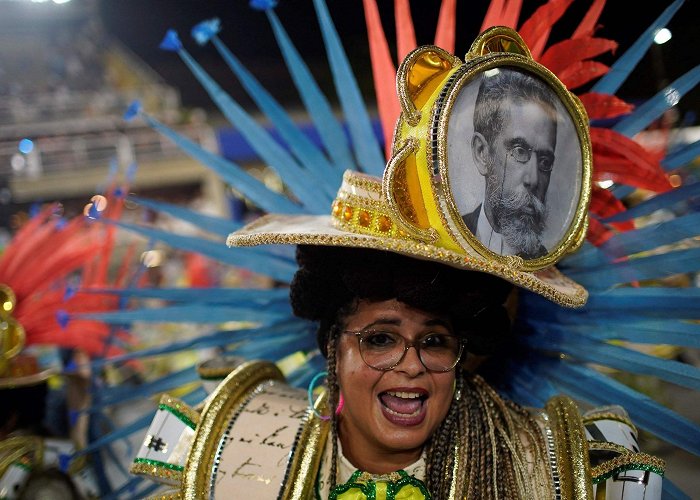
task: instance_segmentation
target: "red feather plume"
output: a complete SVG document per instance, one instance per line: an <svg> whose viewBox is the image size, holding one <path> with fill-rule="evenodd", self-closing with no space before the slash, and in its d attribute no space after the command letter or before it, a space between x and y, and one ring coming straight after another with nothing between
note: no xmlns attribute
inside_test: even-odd
<svg viewBox="0 0 700 500"><path fill-rule="evenodd" d="M25 345L47 345L80 350L92 356L116 355L123 352L122 348L108 340L114 336L122 342L129 341L126 332L113 333L109 326L98 321L73 319L72 315L115 310L119 300L113 295L72 291L78 282L84 288L108 285L107 269L114 249L114 229L105 225L97 224L81 215L66 221L57 215L61 206L57 204L49 204L17 231L0 258L0 283L10 286L16 297L16 303L11 315L25 329ZM112 217L120 217L121 201L113 203Z"/></svg>

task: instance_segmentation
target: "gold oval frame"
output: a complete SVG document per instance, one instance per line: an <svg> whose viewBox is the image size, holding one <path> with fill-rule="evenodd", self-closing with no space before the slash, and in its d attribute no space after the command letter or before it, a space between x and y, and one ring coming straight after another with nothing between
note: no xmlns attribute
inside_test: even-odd
<svg viewBox="0 0 700 500"><path fill-rule="evenodd" d="M433 192L436 197L444 200L449 213L445 214L453 223L445 225L456 241L464 240L483 257L523 271L534 271L553 265L566 254L576 250L584 241L588 223L587 215L590 196L592 169L592 156L587 114L583 106L576 96L569 92L553 73L530 58L526 47L526 55L516 52L487 52L484 47L493 47L496 39L507 36L510 43L523 43L516 32L508 28L496 27L482 34L474 43L466 58L467 62L455 72L454 77L449 79L441 91L443 97L432 111L433 126L429 128L426 144L437 143L437 155L428 150L428 165L433 165L433 171L439 172L439 176L433 180ZM487 248L466 226L457 207L449 181L448 134L449 122L455 101L465 86L474 81L477 76L488 70L506 67L514 68L533 74L545 82L554 92L568 113L579 141L581 164L581 184L574 214L569 225L561 234L556 245L544 256L528 260L512 255L501 255ZM452 228L458 228L458 234L453 233Z"/></svg>

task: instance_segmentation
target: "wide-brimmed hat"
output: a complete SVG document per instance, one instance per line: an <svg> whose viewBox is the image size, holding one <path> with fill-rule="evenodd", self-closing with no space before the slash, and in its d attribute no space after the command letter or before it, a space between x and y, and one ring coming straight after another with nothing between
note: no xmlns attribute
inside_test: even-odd
<svg viewBox="0 0 700 500"><path fill-rule="evenodd" d="M228 237L229 246L248 246L266 244L304 244L369 248L386 250L459 268L493 274L569 308L582 306L587 301L587 290L558 271L554 264L583 244L587 229L591 182L591 149L586 112L580 102L549 70L534 61L521 37L510 28L493 27L478 37L463 61L435 46L421 47L408 54L397 73L397 86L402 112L394 132L392 155L381 179L354 171L347 171L328 216L267 214ZM555 124L551 151L544 151L545 138L536 136L534 145L519 137L511 145L501 173L499 197L505 196L503 184L507 175L525 168L532 158L543 185L539 197L543 206L540 222L536 230L526 223L533 209L527 207L522 214L512 210L506 217L516 220L516 230L530 233L530 245L535 251L520 251L506 236L495 234L500 246L483 237L479 225L495 226L490 234L501 232L486 214L486 206L493 201L493 188L488 187L483 165L476 164L477 146L472 137L482 135L473 121L481 86L492 86L491 94L516 92L518 105L510 111L528 119L531 109L522 104L546 101Z"/></svg>

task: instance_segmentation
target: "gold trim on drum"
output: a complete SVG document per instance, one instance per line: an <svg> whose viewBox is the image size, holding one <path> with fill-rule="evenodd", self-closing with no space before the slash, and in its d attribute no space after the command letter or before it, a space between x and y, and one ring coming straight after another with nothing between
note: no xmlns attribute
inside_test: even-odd
<svg viewBox="0 0 700 500"><path fill-rule="evenodd" d="M245 358L238 356L220 356L205 361L198 364L196 368L200 379L205 380L215 380L222 381L227 376L239 365L245 361Z"/></svg>
<svg viewBox="0 0 700 500"><path fill-rule="evenodd" d="M163 482L172 485L180 483L184 467L177 465L161 461L140 458L136 457L130 468L130 474L147 476L154 480Z"/></svg>
<svg viewBox="0 0 700 500"><path fill-rule="evenodd" d="M195 432L194 443L187 460L183 477L183 490L184 498L193 499L209 498L210 494L212 474L216 465L217 450L230 414L241 402L250 391L255 389L260 383L273 380L278 381L284 381L284 377L275 364L264 361L251 361L242 364L229 374L212 394L204 407L199 424Z"/></svg>
<svg viewBox="0 0 700 500"><path fill-rule="evenodd" d="M195 429L199 421L200 414L194 410L188 405L179 399L164 393L159 402L159 409L169 412L190 428Z"/></svg>
<svg viewBox="0 0 700 500"><path fill-rule="evenodd" d="M631 453L627 452L619 455L592 468L592 482L596 484L600 483L624 471L636 470L652 472L664 477L665 469L665 461L654 456L644 453Z"/></svg>
<svg viewBox="0 0 700 500"><path fill-rule="evenodd" d="M593 494L591 480L591 470L588 455L588 446L580 414L576 405L571 399L565 396L555 396L546 403L545 410L549 417L554 438L561 491L561 500L593 500Z"/></svg>
<svg viewBox="0 0 700 500"><path fill-rule="evenodd" d="M314 497L316 478L329 430L329 424L320 419L315 413L310 411L308 416L297 437L290 466L279 498L285 500L306 500ZM328 394L326 390L318 397L314 406L316 413L321 414L327 413Z"/></svg>
<svg viewBox="0 0 700 500"><path fill-rule="evenodd" d="M618 413L607 411L609 412L597 412L582 416L583 426L603 420L615 421L623 424L627 426L636 433L636 426L632 422L626 415L622 415Z"/></svg>

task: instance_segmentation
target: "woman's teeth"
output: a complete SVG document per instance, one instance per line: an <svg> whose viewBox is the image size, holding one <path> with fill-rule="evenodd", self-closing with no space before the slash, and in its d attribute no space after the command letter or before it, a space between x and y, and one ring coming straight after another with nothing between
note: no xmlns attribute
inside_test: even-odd
<svg viewBox="0 0 700 500"><path fill-rule="evenodd" d="M385 406L386 411L391 414L396 416L403 417L414 417L419 415L421 411L421 407L418 407L414 412L410 413L402 413L395 411L390 408Z"/></svg>
<svg viewBox="0 0 700 500"><path fill-rule="evenodd" d="M393 415L401 417L414 417L420 414L423 407L423 402L427 396L421 392L399 391L386 391L380 396L380 400L387 412Z"/></svg>
<svg viewBox="0 0 700 500"><path fill-rule="evenodd" d="M422 397L420 393L410 392L405 392L387 391L387 394L393 396L405 399L413 399Z"/></svg>

